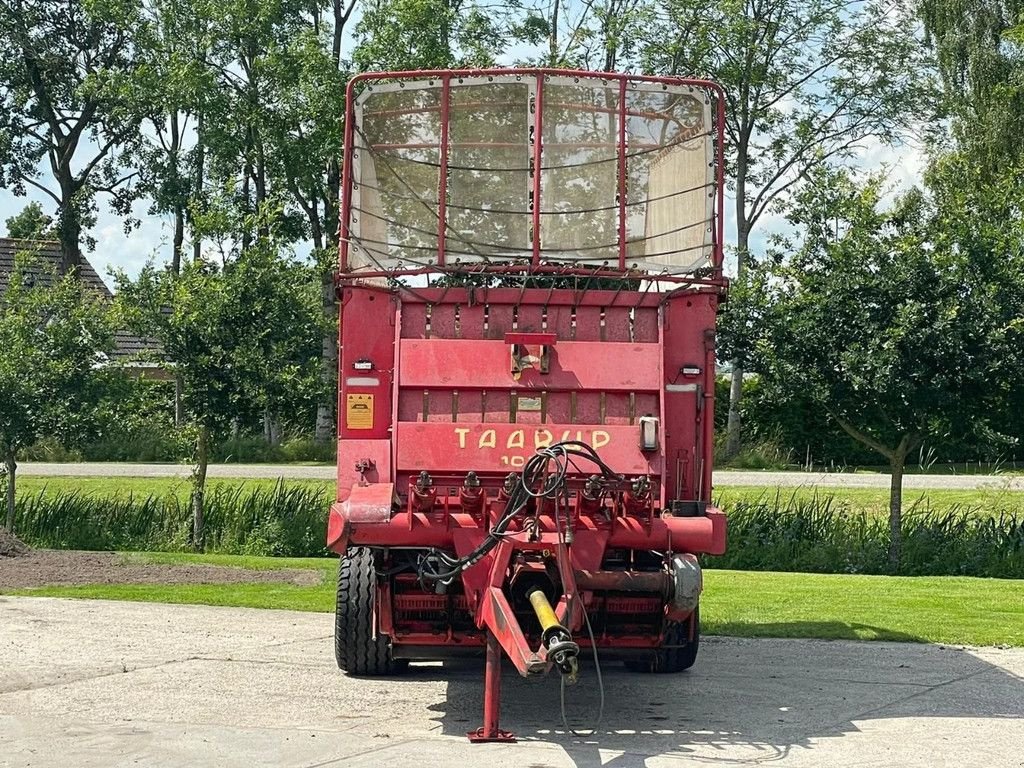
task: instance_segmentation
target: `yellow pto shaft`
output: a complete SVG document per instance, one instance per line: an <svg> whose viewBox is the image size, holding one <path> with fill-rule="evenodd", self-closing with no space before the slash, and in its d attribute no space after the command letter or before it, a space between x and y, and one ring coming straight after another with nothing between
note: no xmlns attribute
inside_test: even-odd
<svg viewBox="0 0 1024 768"><path fill-rule="evenodd" d="M556 628L560 628L559 622L553 608L547 599L542 589L536 588L529 593L528 598L534 610L542 629L545 634L550 630Z"/></svg>

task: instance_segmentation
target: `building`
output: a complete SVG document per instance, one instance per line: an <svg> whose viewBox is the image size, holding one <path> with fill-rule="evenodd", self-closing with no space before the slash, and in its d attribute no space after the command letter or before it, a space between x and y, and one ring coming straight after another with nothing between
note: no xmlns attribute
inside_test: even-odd
<svg viewBox="0 0 1024 768"><path fill-rule="evenodd" d="M126 330L116 330L114 340L113 358L125 371L135 375L164 380L172 378L162 362L163 356L161 345L157 340L136 335ZM40 280L50 280L49 275L59 271L61 260L60 243L56 241L34 241L0 237L0 297L6 292L14 266L16 253L29 252L45 267L37 274ZM93 266L83 256L78 272L79 276L86 288L108 301L113 300L113 294Z"/></svg>

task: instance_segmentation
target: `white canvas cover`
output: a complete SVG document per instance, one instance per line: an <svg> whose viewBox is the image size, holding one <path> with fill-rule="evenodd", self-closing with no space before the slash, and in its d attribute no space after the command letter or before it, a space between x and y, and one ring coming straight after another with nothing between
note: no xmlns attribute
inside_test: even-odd
<svg viewBox="0 0 1024 768"><path fill-rule="evenodd" d="M529 262L538 233L533 232L533 173L535 109L538 100L535 74L452 79L450 85L445 206L440 205L442 154L442 91L440 79L369 84L355 103L349 262L350 271L394 270L437 264L442 215L447 264ZM706 92L691 86L628 81L625 97L625 219L626 265L654 273L684 274L711 265L714 176L711 105ZM540 184L540 254L543 262L617 267L619 254L621 106L618 80L612 78L543 76Z"/></svg>

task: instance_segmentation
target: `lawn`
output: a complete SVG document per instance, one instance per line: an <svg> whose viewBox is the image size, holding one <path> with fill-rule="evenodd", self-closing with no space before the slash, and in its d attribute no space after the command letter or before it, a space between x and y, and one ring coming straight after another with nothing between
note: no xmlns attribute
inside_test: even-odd
<svg viewBox="0 0 1024 768"><path fill-rule="evenodd" d="M866 511L888 514L889 492L887 488L831 488L755 486L720 486L715 490L714 499L725 510L738 502L752 503L767 502L775 506L776 498L784 507L790 500L801 501L832 498L834 504L845 505L852 511ZM966 508L996 515L1002 512L1012 513L1024 510L1024 491L1014 491L1001 489L974 489L964 490L930 489L917 490L905 489L903 495L904 513L916 509L930 509L938 512Z"/></svg>
<svg viewBox="0 0 1024 768"><path fill-rule="evenodd" d="M900 577L707 570L705 574L705 596L701 608L704 634L750 637L796 637L904 641L980 645L1024 645L1024 581L953 577ZM286 609L327 612L333 610L335 560L323 559L136 553L125 558L165 564L192 562L253 568L303 567L321 571L322 584L308 587L275 584L187 585L90 585L22 590L10 593L43 596L116 599Z"/></svg>

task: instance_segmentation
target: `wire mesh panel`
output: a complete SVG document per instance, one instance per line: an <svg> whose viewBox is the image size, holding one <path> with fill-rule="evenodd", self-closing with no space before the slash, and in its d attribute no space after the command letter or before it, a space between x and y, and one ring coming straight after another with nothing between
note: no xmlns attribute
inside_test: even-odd
<svg viewBox="0 0 1024 768"><path fill-rule="evenodd" d="M705 94L689 86L671 88L665 85L629 83L626 94L626 122L627 228L626 233L628 262L638 263L650 271L687 272L711 265L713 208L715 192L710 104Z"/></svg>
<svg viewBox="0 0 1024 768"><path fill-rule="evenodd" d="M543 102L541 180L541 254L544 259L617 264L619 251L618 222L618 155L620 110L618 82L593 78L547 78L544 83Z"/></svg>
<svg viewBox="0 0 1024 768"><path fill-rule="evenodd" d="M495 81L453 82L450 95L448 172L447 176L448 254L461 261L522 259L532 254L529 201L531 160L532 154L529 112L531 84L511 77Z"/></svg>
<svg viewBox="0 0 1024 768"><path fill-rule="evenodd" d="M591 268L597 266L678 275L716 266L715 232L716 173L711 96L700 84L623 76L527 70L491 73L435 73L420 80L385 74L363 83L352 107L345 182L351 185L343 222L343 255L347 271L385 273L473 264L491 266L558 264Z"/></svg>

